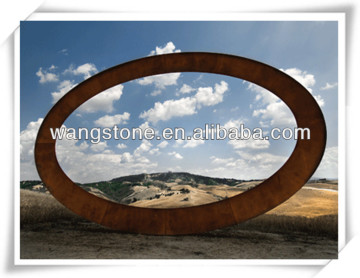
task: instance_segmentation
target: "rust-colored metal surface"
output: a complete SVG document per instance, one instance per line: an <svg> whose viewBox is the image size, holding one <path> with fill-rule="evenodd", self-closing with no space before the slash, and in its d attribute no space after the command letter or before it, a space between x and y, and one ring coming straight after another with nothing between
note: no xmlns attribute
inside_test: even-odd
<svg viewBox="0 0 360 278"><path fill-rule="evenodd" d="M260 215L274 208L289 198L301 188L313 174L322 158L326 142L326 128L324 118L316 101L306 89L296 81L284 73L268 65L242 57L222 54L192 52L161 55L148 57L118 65L102 72L88 79L74 88L54 105L44 120L39 130L35 147L35 159L38 172L42 180L54 197L65 206L77 214L89 220L117 230L136 233L163 235L171 235L200 233L238 223ZM221 201L209 204L185 208L158 209L134 207L120 204L103 199L87 192L78 186L63 172L56 158L55 145L56 141L51 138L50 128L60 128L68 116L83 103L92 97L105 90L118 84L143 77L171 72L200 72L221 74L243 79L256 84L271 91L286 103L295 117L298 127L309 128L311 132L311 140L298 140L293 153L279 170L266 180L256 187L246 192Z"/></svg>

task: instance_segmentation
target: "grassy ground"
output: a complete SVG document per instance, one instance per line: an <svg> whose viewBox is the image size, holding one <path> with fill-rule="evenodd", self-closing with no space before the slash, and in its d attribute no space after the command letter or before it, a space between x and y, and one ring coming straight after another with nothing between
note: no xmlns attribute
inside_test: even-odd
<svg viewBox="0 0 360 278"><path fill-rule="evenodd" d="M292 203L296 204L309 193L305 191L277 208L263 215L240 224L199 235L181 236L149 236L117 232L87 221L74 214L56 201L50 194L21 190L21 211L20 253L22 259L84 259L89 258L116 259L166 259L264 259L268 258L305 259L329 259L337 257L337 214L326 215L324 210L315 214L309 214L310 207L304 201L303 215L307 213L312 217L292 213L293 209ZM312 195L321 201L316 193ZM285 215L286 211L290 211L290 215Z"/></svg>
<svg viewBox="0 0 360 278"><path fill-rule="evenodd" d="M66 208L52 197L50 194L34 192L29 190L20 190L20 219L21 225L47 222L51 222L59 220L81 220L81 218Z"/></svg>
<svg viewBox="0 0 360 278"><path fill-rule="evenodd" d="M297 216L278 214L289 206L289 203L284 203L284 208L279 207L279 208L275 210L238 225L239 228L247 230L256 230L264 232L284 232L288 233L295 232L305 232L315 236L328 236L335 239L337 238L337 215L322 215L314 217ZM72 222L84 221L83 219L69 210L59 203L49 194L33 192L28 190L21 190L21 208L20 212L21 226L29 224L52 222L56 222L60 220L68 220Z"/></svg>

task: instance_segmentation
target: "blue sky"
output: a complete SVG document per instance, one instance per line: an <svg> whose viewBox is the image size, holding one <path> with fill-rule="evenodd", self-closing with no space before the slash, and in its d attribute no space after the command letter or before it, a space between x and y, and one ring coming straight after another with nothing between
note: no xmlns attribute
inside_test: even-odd
<svg viewBox="0 0 360 278"><path fill-rule="evenodd" d="M324 113L328 130L328 141L324 158L315 176L320 177L337 178L337 117L338 75L337 22L125 22L28 22L21 22L20 50L21 54L20 122L21 130L21 180L38 178L33 159L33 148L37 131L43 118L57 100L78 83L103 70L121 63L150 55L179 52L202 51L232 54L257 60L283 70L304 85L316 98ZM294 119L286 106L269 92L242 80L221 75L192 73L175 73L136 80L114 87L90 100L74 112L65 122L65 127L105 127L114 122L120 127L149 126L159 130L165 127L181 126L190 131L195 127L203 127L205 123L218 123L224 126L237 126L240 122L249 127L263 127L265 131L273 127L294 127ZM211 176L250 179L268 177L281 167L294 148L296 142L283 140L256 143L252 141L233 142L225 141L178 142L140 141L120 141L112 140L95 144L85 141L78 142L64 140L57 142L57 154L61 167L73 181L85 182L105 180L124 175L146 172L173 171L186 171Z"/></svg>

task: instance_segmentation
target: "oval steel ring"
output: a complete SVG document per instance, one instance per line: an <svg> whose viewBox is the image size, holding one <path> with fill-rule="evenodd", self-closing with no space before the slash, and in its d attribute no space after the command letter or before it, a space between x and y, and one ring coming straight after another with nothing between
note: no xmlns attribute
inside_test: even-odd
<svg viewBox="0 0 360 278"><path fill-rule="evenodd" d="M38 173L52 195L62 204L77 214L89 220L117 230L137 233L163 235L189 234L200 233L238 223L252 218L268 211L285 201L298 191L312 175L321 161L324 152L326 141L326 128L323 115L316 101L306 89L296 81L281 71L268 65L246 58L230 55L213 53L189 52L147 57L121 64L106 70L84 81L69 92L54 105L43 121L38 133L35 146L35 160ZM56 140L51 139L50 128L60 128L68 116L84 102L101 92L116 85L129 81L147 76L172 72L199 72L221 74L243 79L256 84L272 92L285 102L292 112L299 127L310 129L311 136L310 140L298 140L292 154L281 168L269 178L256 187L246 192L218 202L193 207L164 209L134 207L120 204L103 199L87 192L77 185L63 172L56 158L55 146Z"/></svg>

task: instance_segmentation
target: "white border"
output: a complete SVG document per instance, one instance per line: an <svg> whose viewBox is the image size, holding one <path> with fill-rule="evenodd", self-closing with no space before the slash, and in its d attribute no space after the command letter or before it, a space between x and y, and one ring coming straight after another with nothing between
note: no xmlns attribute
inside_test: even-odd
<svg viewBox="0 0 360 278"><path fill-rule="evenodd" d="M346 242L345 233L345 29L345 13L240 13L236 12L232 13L221 12L217 13L191 13L177 12L137 13L132 12L128 13L33 13L26 20L31 21L81 21L85 20L102 21L125 21L129 20L136 21L203 21L207 20L216 21L338 21L338 120L339 124L338 133L339 140L338 149L338 171L339 187L338 194L339 216L338 229L339 233L338 244L338 251L345 247ZM135 260L121 259L102 260L97 259L85 260L65 260L61 259L43 260L20 259L20 199L20 190L18 185L20 177L20 158L19 154L20 130L20 110L20 34L19 28L15 31L14 38L15 42L14 49L15 82L14 135L15 140L14 149L15 176L14 181L15 204L14 227L15 232L14 245L14 265L108 265L131 266L151 266L155 265L178 266L200 266L207 264L214 266L267 265L305 265L312 266L325 265L332 260L306 260L266 259L258 260L236 259L229 260L225 259L211 260L147 260L139 259Z"/></svg>
<svg viewBox="0 0 360 278"><path fill-rule="evenodd" d="M27 21L84 21L88 20L99 21L190 21L188 20L195 21L332 21L342 20L340 15L344 13L281 13L267 13L227 12L205 12L201 13L197 12L146 12L128 12L126 13L32 13L27 19Z"/></svg>
<svg viewBox="0 0 360 278"><path fill-rule="evenodd" d="M346 243L346 215L345 208L346 192L345 179L346 175L345 170L346 165L345 162L346 157L345 142L346 127L345 114L346 100L346 84L345 80L346 72L346 44L345 46L346 25L345 14L338 15L340 19L338 22L338 241L339 251L345 247Z"/></svg>
<svg viewBox="0 0 360 278"><path fill-rule="evenodd" d="M20 258L20 186L19 188L20 180L20 28L17 28L14 33L14 106L15 104L14 111L14 167L14 206L15 204L14 213L14 254L15 258Z"/></svg>

